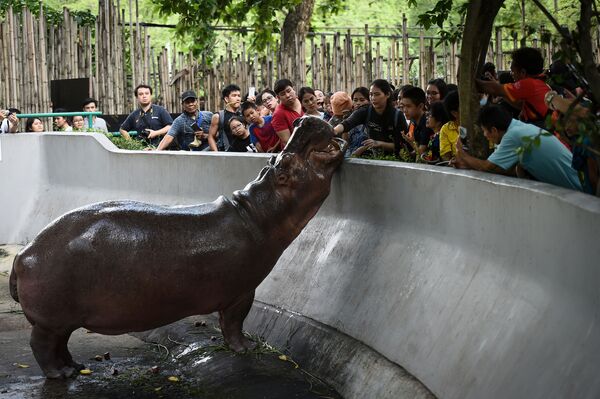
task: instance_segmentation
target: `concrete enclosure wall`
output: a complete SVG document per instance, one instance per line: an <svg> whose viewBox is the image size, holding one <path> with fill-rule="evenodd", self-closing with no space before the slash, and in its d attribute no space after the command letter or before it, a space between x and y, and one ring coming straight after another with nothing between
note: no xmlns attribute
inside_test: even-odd
<svg viewBox="0 0 600 399"><path fill-rule="evenodd" d="M279 260L277 266L257 290L257 299L305 316L355 338L414 375L440 398L594 398L600 396L600 333L599 329L600 289L600 199L544 184L478 173L410 164L353 160L345 163L333 181L331 195L317 215ZM0 136L0 243L27 243L49 222L64 212L87 203L113 199L134 199L163 204L189 204L211 201L242 187L256 176L269 157L254 155L125 152L118 150L101 135L53 134L21 134Z"/></svg>

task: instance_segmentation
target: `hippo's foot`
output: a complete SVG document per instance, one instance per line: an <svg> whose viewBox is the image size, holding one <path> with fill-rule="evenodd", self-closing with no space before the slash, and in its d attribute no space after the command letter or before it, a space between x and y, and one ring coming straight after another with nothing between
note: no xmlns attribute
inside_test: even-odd
<svg viewBox="0 0 600 399"><path fill-rule="evenodd" d="M71 361L71 363L69 363L69 366L75 370L77 372L86 368L86 366L82 364L78 363L74 361Z"/></svg>
<svg viewBox="0 0 600 399"><path fill-rule="evenodd" d="M247 338L242 335L241 338L236 337L230 341L227 339L225 340L228 345L230 349L237 353L242 353L256 348L257 344L253 341Z"/></svg>
<svg viewBox="0 0 600 399"><path fill-rule="evenodd" d="M58 332L41 327L38 325L34 325L32 331L30 343L34 356L45 376L50 379L68 378L73 376L75 372L81 369L79 364L74 362L68 350L67 345L71 332Z"/></svg>
<svg viewBox="0 0 600 399"><path fill-rule="evenodd" d="M243 295L232 305L226 309L219 312L220 317L219 320L224 339L228 346L234 351L239 353L256 348L256 343L244 337L242 330L243 322L249 311L252 305L254 297L254 291L252 291Z"/></svg>

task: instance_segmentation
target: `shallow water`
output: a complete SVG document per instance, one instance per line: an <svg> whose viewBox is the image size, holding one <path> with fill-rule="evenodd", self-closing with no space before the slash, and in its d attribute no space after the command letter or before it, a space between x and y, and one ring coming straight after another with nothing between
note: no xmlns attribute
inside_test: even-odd
<svg viewBox="0 0 600 399"><path fill-rule="evenodd" d="M36 376L18 376L4 382L0 377L0 398L46 399L55 398L123 399L128 398L224 398L238 399L297 398L342 398L333 389L304 370L281 352L265 343L261 343L256 350L243 354L235 354L225 347L215 319L209 317L192 321L188 319L139 336L149 343L140 349L131 351L130 355L98 361L89 359L84 363L93 373L66 380L49 380Z"/></svg>

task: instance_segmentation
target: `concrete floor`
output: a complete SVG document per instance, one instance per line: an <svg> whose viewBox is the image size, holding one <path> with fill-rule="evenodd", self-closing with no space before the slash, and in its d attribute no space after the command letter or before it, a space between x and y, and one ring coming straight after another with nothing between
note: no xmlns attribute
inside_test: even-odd
<svg viewBox="0 0 600 399"><path fill-rule="evenodd" d="M306 398L342 398L338 394L317 378L304 371L288 358L282 361L280 351L265 344L252 353L237 355L224 347L215 315L188 318L153 331L132 335L107 336L88 332L83 329L77 330L70 339L69 346L74 358L87 366L93 373L88 376L80 375L73 379L54 381L44 379L29 346L30 325L8 291L8 280L13 258L20 246L0 246L10 254L0 258L0 398L112 398ZM108 352L111 359L98 361L93 358ZM170 381L168 377L176 377L179 381Z"/></svg>

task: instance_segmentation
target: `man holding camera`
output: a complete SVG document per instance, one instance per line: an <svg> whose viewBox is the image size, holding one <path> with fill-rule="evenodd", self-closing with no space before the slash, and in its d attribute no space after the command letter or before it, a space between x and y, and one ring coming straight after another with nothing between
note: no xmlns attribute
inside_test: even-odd
<svg viewBox="0 0 600 399"><path fill-rule="evenodd" d="M184 92L181 96L183 112L174 121L168 132L163 138L158 146L157 150L168 150L175 139L180 150L201 151L208 150L208 133L211 123L213 113L206 111L199 111L198 98L194 91L189 90Z"/></svg>
<svg viewBox="0 0 600 399"><path fill-rule="evenodd" d="M126 139L131 139L128 131L137 131L139 140L145 140L154 146L158 145L162 138L169 130L173 122L173 120L168 112L163 107L152 104L152 89L149 85L140 84L133 90L139 105L139 108L130 114L123 123L120 128L121 135Z"/></svg>
<svg viewBox="0 0 600 399"><path fill-rule="evenodd" d="M8 109L0 111L0 134L7 133L18 133L18 119L16 115L19 111L13 108Z"/></svg>

